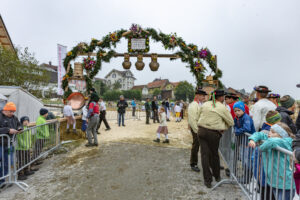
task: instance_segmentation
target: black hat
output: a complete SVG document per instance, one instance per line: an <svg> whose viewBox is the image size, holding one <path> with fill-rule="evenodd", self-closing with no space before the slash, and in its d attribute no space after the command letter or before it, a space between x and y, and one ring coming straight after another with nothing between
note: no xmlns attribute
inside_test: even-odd
<svg viewBox="0 0 300 200"><path fill-rule="evenodd" d="M272 93L268 95L267 98L278 98L282 97L278 94L276 94Z"/></svg>
<svg viewBox="0 0 300 200"><path fill-rule="evenodd" d="M207 93L203 90L201 89L203 88L196 88L195 94L198 95L196 94L203 95L207 95Z"/></svg>
<svg viewBox="0 0 300 200"><path fill-rule="evenodd" d="M297 84L296 87L300 88L300 84Z"/></svg>
<svg viewBox="0 0 300 200"><path fill-rule="evenodd" d="M254 87L254 90L260 93L268 93L272 91L267 88L269 87L263 86L256 86L258 87Z"/></svg>
<svg viewBox="0 0 300 200"><path fill-rule="evenodd" d="M213 93L215 96L216 97L223 96L227 95L226 94L224 90L216 89L218 90L213 91Z"/></svg>
<svg viewBox="0 0 300 200"><path fill-rule="evenodd" d="M24 121L28 121L29 122L30 121L28 116L24 116L20 118L20 122L23 124Z"/></svg>
<svg viewBox="0 0 300 200"><path fill-rule="evenodd" d="M230 98L237 99L238 99L238 98L237 94L229 92L230 93L225 93L225 96Z"/></svg>
<svg viewBox="0 0 300 200"><path fill-rule="evenodd" d="M41 108L40 111L40 115L44 115L48 113L48 110L45 108Z"/></svg>
<svg viewBox="0 0 300 200"><path fill-rule="evenodd" d="M95 88L91 88L90 91L95 92L96 91Z"/></svg>

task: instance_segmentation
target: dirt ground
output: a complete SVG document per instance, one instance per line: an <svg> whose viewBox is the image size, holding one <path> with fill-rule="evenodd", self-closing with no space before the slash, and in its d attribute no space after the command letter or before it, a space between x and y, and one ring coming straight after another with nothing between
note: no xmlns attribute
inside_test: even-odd
<svg viewBox="0 0 300 200"><path fill-rule="evenodd" d="M190 170L189 163L190 150L192 138L187 128L187 122L183 121L180 123L168 122L170 144L156 144L152 141L156 136L156 131L158 124L146 125L144 119L142 121L134 120L126 120L126 127L118 127L115 121L109 121L113 130L105 132L102 124L98 139L100 144L99 147L88 148L84 147L85 141L77 141L67 145L56 154L49 156L41 166L39 171L25 181L30 186L27 192L24 192L15 186L11 187L0 193L0 199L11 200L29 200L56 199L69 200L73 199L104 200L117 200L122 199L135 200L148 199L146 200L197 199L244 199L243 195L236 185L223 185L212 192L203 185L203 180L202 173L197 173ZM69 149L68 153L62 153L64 149ZM222 178L226 178L223 171Z"/></svg>

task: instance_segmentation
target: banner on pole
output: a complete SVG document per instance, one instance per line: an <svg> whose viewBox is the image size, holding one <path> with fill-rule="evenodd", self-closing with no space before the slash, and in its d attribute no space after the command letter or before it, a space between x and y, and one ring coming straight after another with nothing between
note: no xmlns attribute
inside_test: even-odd
<svg viewBox="0 0 300 200"><path fill-rule="evenodd" d="M57 94L59 95L63 95L64 93L63 89L62 88L62 80L66 73L65 69L63 65L63 61L66 56L67 51L67 47L59 44L57 45L58 59L58 66L57 70L58 82Z"/></svg>

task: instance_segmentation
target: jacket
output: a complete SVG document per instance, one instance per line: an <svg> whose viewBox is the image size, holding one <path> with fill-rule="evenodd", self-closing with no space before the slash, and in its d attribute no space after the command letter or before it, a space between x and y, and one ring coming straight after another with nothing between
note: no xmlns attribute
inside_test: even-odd
<svg viewBox="0 0 300 200"><path fill-rule="evenodd" d="M189 103L188 112L188 122L190 126L194 133L198 133L198 128L197 123L199 119L200 115L200 106L198 102L194 101L190 104Z"/></svg>
<svg viewBox="0 0 300 200"><path fill-rule="evenodd" d="M37 134L36 138L39 139L48 139L50 136L49 130L49 126L47 125L42 125L47 123L46 119L42 116L39 116L36 122L36 126L38 126L36 129L37 131L36 135ZM40 124L42 126L39 126Z"/></svg>
<svg viewBox="0 0 300 200"><path fill-rule="evenodd" d="M295 150L295 156L298 161L300 161L300 130L298 130L298 134L297 132L296 137L293 141L292 146L294 152Z"/></svg>
<svg viewBox="0 0 300 200"><path fill-rule="evenodd" d="M126 108L128 107L128 103L124 100L120 100L117 104L118 109L118 113L122 113L121 114L125 113Z"/></svg>
<svg viewBox="0 0 300 200"><path fill-rule="evenodd" d="M296 121L296 126L298 132L300 129L300 110Z"/></svg>
<svg viewBox="0 0 300 200"><path fill-rule="evenodd" d="M10 118L6 116L0 110L0 134L4 134L9 136L11 140L13 137L13 135L11 134L9 134L10 129L14 129L17 130L22 129L22 126L20 122L16 116L13 116ZM5 143L2 145L7 145L8 143L8 142L4 137L3 143ZM0 144L2 143L2 139L0 139Z"/></svg>
<svg viewBox="0 0 300 200"><path fill-rule="evenodd" d="M92 100L89 104L88 112L87 117L87 119L89 119L95 115L99 115L100 111L99 104L93 101Z"/></svg>
<svg viewBox="0 0 300 200"><path fill-rule="evenodd" d="M290 168L290 160L288 155L286 161L283 152L279 154L279 169L277 165L278 159L278 151L274 149L276 148L274 147L279 147L292 151L292 138L289 137L285 138L268 138L267 134L266 134L262 132L255 132L250 138L249 136L249 140L254 140L252 141L256 142L264 140L263 144L259 146L260 150L262 151L264 171L266 173L267 177L267 183L274 188L282 189L284 188L283 173L285 168L284 163L286 162L286 169L285 173L286 173L285 189L291 189L291 184L293 173L291 169ZM279 170L278 187L276 186L277 180L277 173ZM272 149L274 150L273 157L273 161L272 160ZM268 169L267 166L267 158L268 160ZM295 188L294 182L293 184L293 188ZM272 185L271 182L271 176L272 178ZM272 161L273 165L272 167Z"/></svg>
<svg viewBox="0 0 300 200"><path fill-rule="evenodd" d="M208 129L215 130L222 130L220 131L226 130L235 124L232 117L225 105L217 101L214 108L213 103L212 101L206 101L200 108L200 116L197 125Z"/></svg>
<svg viewBox="0 0 300 200"><path fill-rule="evenodd" d="M263 123L266 122L266 115L268 111L273 110L275 111L276 107L276 105L267 99L263 98L265 99L260 99L259 101L254 104L251 110L252 117L256 131L259 131L262 127Z"/></svg>
<svg viewBox="0 0 300 200"><path fill-rule="evenodd" d="M256 131L255 130L254 124L252 119L248 114L244 113L244 115L239 118L237 117L235 117L234 122L234 129L236 136L242 135L247 132L248 133L252 134Z"/></svg>
<svg viewBox="0 0 300 200"><path fill-rule="evenodd" d="M150 102L145 102L144 107L145 105L145 110L148 111L152 110L151 109L151 107L149 103Z"/></svg>
<svg viewBox="0 0 300 200"><path fill-rule="evenodd" d="M290 111L284 107L279 106L278 108L277 106L276 112L277 110L280 114L282 118L281 121L282 122L286 123L292 131L294 135L295 134L297 133L297 129L296 126L290 116L294 114L294 112Z"/></svg>
<svg viewBox="0 0 300 200"><path fill-rule="evenodd" d="M156 101L152 101L152 104L151 104L153 112L155 110L158 110L158 102Z"/></svg>
<svg viewBox="0 0 300 200"><path fill-rule="evenodd" d="M16 136L17 140L17 146L16 150L30 150L30 149L32 146L32 134L31 129L27 129L29 128L24 126L24 131Z"/></svg>

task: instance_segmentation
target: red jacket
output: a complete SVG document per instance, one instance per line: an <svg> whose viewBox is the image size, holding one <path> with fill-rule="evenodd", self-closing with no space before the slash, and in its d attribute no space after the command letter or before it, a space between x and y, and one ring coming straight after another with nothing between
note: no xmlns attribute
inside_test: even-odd
<svg viewBox="0 0 300 200"><path fill-rule="evenodd" d="M231 114L234 120L236 116L234 111L233 107L236 102L237 101L234 102L230 104L229 105L231 109ZM244 103L245 107L245 113L249 115L249 107L245 104Z"/></svg>
<svg viewBox="0 0 300 200"><path fill-rule="evenodd" d="M95 102L91 102L89 105L88 113L87 118L89 118L96 114L99 114L100 113L99 104Z"/></svg>

